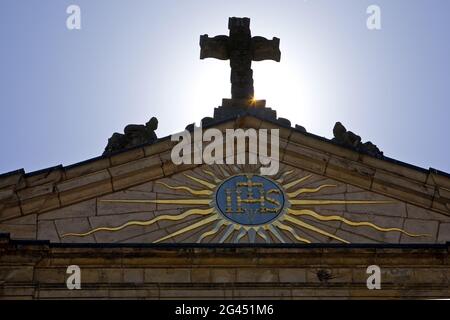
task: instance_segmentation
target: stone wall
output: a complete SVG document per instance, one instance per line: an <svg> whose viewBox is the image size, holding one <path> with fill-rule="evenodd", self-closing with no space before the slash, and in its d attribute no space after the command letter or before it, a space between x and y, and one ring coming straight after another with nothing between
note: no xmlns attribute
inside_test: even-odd
<svg viewBox="0 0 450 320"><path fill-rule="evenodd" d="M149 246L112 246L108 247L51 245L46 242L32 242L12 241L3 237L0 241L0 299L72 299L105 298L164 299L233 299L271 298L282 299L325 298L343 299L364 298L449 298L450 292L449 245L423 247L411 246L384 248L378 246L341 248L335 247L235 247ZM81 290L68 290L65 283L68 277L66 270L69 265L78 265L81 269ZM366 284L368 276L366 272L368 265L378 265L381 269L381 290L368 290Z"/></svg>

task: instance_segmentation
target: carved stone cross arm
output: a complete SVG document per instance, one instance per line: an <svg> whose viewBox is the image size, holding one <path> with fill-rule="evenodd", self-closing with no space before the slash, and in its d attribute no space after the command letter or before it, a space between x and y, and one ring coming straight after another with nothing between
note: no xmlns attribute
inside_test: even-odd
<svg viewBox="0 0 450 320"><path fill-rule="evenodd" d="M229 36L221 35L212 38L205 34L200 37L200 45L201 49L200 56L201 59L210 58L214 58L222 60L230 60L231 71L232 99L246 101L250 102L254 100L253 73L251 66L252 61L273 60L279 62L281 54L279 47L280 39L274 38L271 40L257 36L252 38L250 28L250 18L239 18L233 17L229 19L229 28L230 32Z"/></svg>

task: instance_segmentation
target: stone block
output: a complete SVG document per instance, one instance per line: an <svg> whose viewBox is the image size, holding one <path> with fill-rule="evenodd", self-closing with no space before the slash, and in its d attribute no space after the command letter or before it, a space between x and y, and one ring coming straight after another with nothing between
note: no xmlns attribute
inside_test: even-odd
<svg viewBox="0 0 450 320"><path fill-rule="evenodd" d="M118 227L123 225L126 223L134 221L139 222L144 222L152 220L154 217L154 212L139 212L135 213L114 215L107 215L91 217L89 219L92 228L107 227ZM115 243L141 235L158 229L158 225L155 223L148 226L129 226L121 230L112 232L106 231L101 231L94 234L97 243Z"/></svg>
<svg viewBox="0 0 450 320"><path fill-rule="evenodd" d="M21 204L21 208L22 214L28 214L37 212L41 212L54 209L60 206L59 196L55 193L37 197L22 201Z"/></svg>
<svg viewBox="0 0 450 320"><path fill-rule="evenodd" d="M148 157L159 154L165 151L170 150L178 143L175 141L171 141L170 139L166 139L162 141L158 141L158 142L151 145L145 146L144 149L145 157Z"/></svg>
<svg viewBox="0 0 450 320"><path fill-rule="evenodd" d="M418 234L427 234L430 236L414 237L410 237L406 235L401 235L401 243L435 243L437 238L438 228L439 224L437 221L429 220L408 219L405 219L404 229L411 233Z"/></svg>
<svg viewBox="0 0 450 320"><path fill-rule="evenodd" d="M335 178L338 180L344 181L347 183L358 186L368 189L370 188L375 171L371 168L367 166L362 165L354 161L344 159L340 159L335 157L331 157L328 163L325 174L330 177Z"/></svg>
<svg viewBox="0 0 450 320"><path fill-rule="evenodd" d="M111 156L110 159L112 167L113 166L115 166L133 161L139 159L144 158L144 149L142 148L134 148Z"/></svg>
<svg viewBox="0 0 450 320"><path fill-rule="evenodd" d="M450 242L450 223L440 223L439 230L439 232L437 242L441 243Z"/></svg>
<svg viewBox="0 0 450 320"><path fill-rule="evenodd" d="M74 178L91 174L102 171L110 167L110 162L109 158L102 158L104 159L100 159L81 164L78 164L65 168L65 175L66 179L70 180Z"/></svg>
<svg viewBox="0 0 450 320"><path fill-rule="evenodd" d="M112 215L126 213L145 212L154 211L156 208L156 204L152 203L144 203L122 202L109 202L109 200L119 200L123 201L132 200L143 200L143 201L156 199L156 193L151 192L137 191L128 191L127 190L123 191L117 192L100 197L97 200L97 215L101 216L106 215Z"/></svg>
<svg viewBox="0 0 450 320"><path fill-rule="evenodd" d="M38 220L50 220L71 218L75 218L93 216L96 214L96 199L92 199L90 200L82 201L75 204L47 212L39 214Z"/></svg>
<svg viewBox="0 0 450 320"><path fill-rule="evenodd" d="M57 189L59 192L63 192L86 187L93 184L99 184L107 180L109 181L111 177L109 173L106 169L94 173L85 175L80 177L73 178L57 184Z"/></svg>
<svg viewBox="0 0 450 320"><path fill-rule="evenodd" d="M186 269L156 268L149 268L145 270L145 274L144 278L146 283L191 283L191 274L190 269Z"/></svg>
<svg viewBox="0 0 450 320"><path fill-rule="evenodd" d="M36 225L16 225L4 224L0 224L0 233L9 233L11 238L11 239L22 240L35 240L36 238L37 229Z"/></svg>
<svg viewBox="0 0 450 320"><path fill-rule="evenodd" d="M64 179L64 172L61 165L57 167L53 168L44 170L42 173L37 174L27 175L25 178L26 186L28 187L32 187L40 185L48 184L52 184L53 185L60 181Z"/></svg>
<svg viewBox="0 0 450 320"><path fill-rule="evenodd" d="M243 268L237 270L237 282L277 282L278 280L278 274L277 270L272 269L254 268Z"/></svg>
<svg viewBox="0 0 450 320"><path fill-rule="evenodd" d="M431 207L433 195L434 195L434 188L401 176L377 170L375 173L371 190L399 198L406 201L420 205L424 207Z"/></svg>
<svg viewBox="0 0 450 320"><path fill-rule="evenodd" d="M0 205L0 222L3 221L14 218L15 217L20 217L21 213L21 211L20 206L16 206L6 207L8 206L2 207Z"/></svg>
<svg viewBox="0 0 450 320"><path fill-rule="evenodd" d="M23 179L24 173L23 169L21 169L9 174L0 175L0 188L3 188L9 186L19 186L19 184L21 184Z"/></svg>
<svg viewBox="0 0 450 320"><path fill-rule="evenodd" d="M285 283L283 282L290 283L305 283L306 281L306 271L305 269L297 268L280 268L279 271L279 278L280 282Z"/></svg>
<svg viewBox="0 0 450 320"><path fill-rule="evenodd" d="M211 270L211 282L216 283L231 283L236 282L236 273L237 273L236 269L228 268L230 269L214 268L212 269Z"/></svg>
<svg viewBox="0 0 450 320"><path fill-rule="evenodd" d="M116 191L120 190L146 182L155 179L163 177L164 173L161 167L154 167L154 168L143 170L145 171L138 172L125 176L117 177L113 178L113 186Z"/></svg>
<svg viewBox="0 0 450 320"><path fill-rule="evenodd" d="M25 265L21 266L15 265L13 266L0 266L0 284L9 283L14 283L33 282L33 277L34 267Z"/></svg>
<svg viewBox="0 0 450 320"><path fill-rule="evenodd" d="M67 243L95 243L95 239L92 234L84 237L67 236L63 238L62 235L69 233L83 233L91 230L92 228L87 218L68 218L66 219L61 219L55 220L55 222L59 236L62 242Z"/></svg>
<svg viewBox="0 0 450 320"><path fill-rule="evenodd" d="M101 182L89 185L82 188L79 188L75 190L70 190L65 192L61 192L59 196L60 201L63 206L72 204L77 203L81 201L89 199L109 193L113 192L113 188L110 179Z"/></svg>
<svg viewBox="0 0 450 320"><path fill-rule="evenodd" d="M60 240L54 221L48 221L44 220L38 222L37 239L38 240L46 240L55 243L60 242Z"/></svg>
<svg viewBox="0 0 450 320"><path fill-rule="evenodd" d="M194 283L207 283L211 282L211 271L210 269L202 268L193 268L191 271L191 281Z"/></svg>
<svg viewBox="0 0 450 320"><path fill-rule="evenodd" d="M140 284L144 283L144 269L138 268L127 268L123 270L124 282L128 284Z"/></svg>
<svg viewBox="0 0 450 320"><path fill-rule="evenodd" d="M407 166L393 163L393 162L380 159L366 155L361 155L359 160L363 163L376 169L380 169L403 177L421 183L426 183L428 173L423 171L414 169Z"/></svg>
<svg viewBox="0 0 450 320"><path fill-rule="evenodd" d="M89 284L96 284L107 283L105 284L122 283L123 281L123 270L118 268L81 268L81 277L82 283Z"/></svg>
<svg viewBox="0 0 450 320"><path fill-rule="evenodd" d="M62 288L63 287L66 287L66 281L67 279L70 275L66 273L68 265L64 268L54 268L56 267L48 268L37 268L35 271L35 280L37 283L54 284L60 284ZM83 280L83 271L82 273L82 282Z"/></svg>

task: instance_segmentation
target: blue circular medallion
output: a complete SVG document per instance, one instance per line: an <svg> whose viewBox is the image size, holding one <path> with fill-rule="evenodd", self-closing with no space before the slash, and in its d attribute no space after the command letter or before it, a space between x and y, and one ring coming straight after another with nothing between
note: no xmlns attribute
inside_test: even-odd
<svg viewBox="0 0 450 320"><path fill-rule="evenodd" d="M216 207L223 216L235 223L243 225L260 225L265 224L277 218L284 208L285 202L284 194L280 186L275 182L262 176L246 174L239 174L231 177L221 183L217 189L215 196Z"/></svg>

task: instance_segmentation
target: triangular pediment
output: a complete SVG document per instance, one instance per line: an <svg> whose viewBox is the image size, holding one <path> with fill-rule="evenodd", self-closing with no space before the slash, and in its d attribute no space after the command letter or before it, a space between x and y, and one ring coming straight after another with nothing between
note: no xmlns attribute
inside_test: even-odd
<svg viewBox="0 0 450 320"><path fill-rule="evenodd" d="M54 242L129 243L389 243L434 243L450 241L450 212L449 208L450 180L445 173L417 168L388 159L378 159L337 145L325 139L254 116L242 116L208 125L223 131L228 128L280 129L280 170L273 177L262 177L256 165L221 165L191 164L175 165L169 156L175 143L166 137L151 145L142 146L68 167L58 167L31 174L18 172L0 176L0 232L10 232L12 238L47 240ZM239 207L236 192L236 184L245 185L250 180L259 185L249 197L247 187L243 187Z"/></svg>

